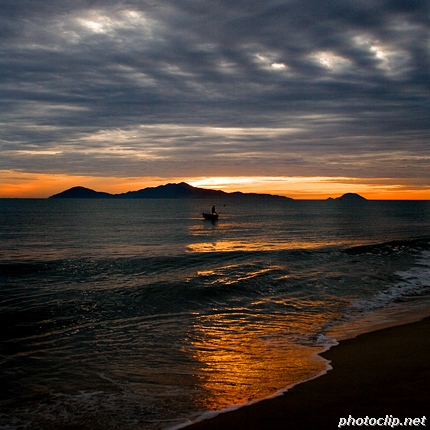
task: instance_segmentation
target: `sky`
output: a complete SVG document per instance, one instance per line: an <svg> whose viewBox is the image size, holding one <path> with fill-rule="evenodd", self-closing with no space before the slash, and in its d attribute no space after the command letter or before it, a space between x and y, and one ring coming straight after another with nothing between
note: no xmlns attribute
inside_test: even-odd
<svg viewBox="0 0 430 430"><path fill-rule="evenodd" d="M319 199L354 191L370 199L430 199L430 11L429 0L0 0L0 197L45 197L78 185L101 191L117 193L184 180L191 185L228 191L268 192L300 199Z"/></svg>

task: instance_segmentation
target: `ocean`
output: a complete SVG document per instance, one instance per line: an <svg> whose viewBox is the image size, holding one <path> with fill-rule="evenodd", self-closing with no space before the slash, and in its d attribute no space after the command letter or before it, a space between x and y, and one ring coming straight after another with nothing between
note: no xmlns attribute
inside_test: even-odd
<svg viewBox="0 0 430 430"><path fill-rule="evenodd" d="M379 326L430 314L430 201L337 201L237 200L220 201L176 199L111 200L71 199L0 199L0 429L159 429L178 428L200 418L278 394L296 384L321 375L329 369L329 363L317 355L342 339ZM221 218L215 222L202 220L202 211L209 211L214 203Z"/></svg>

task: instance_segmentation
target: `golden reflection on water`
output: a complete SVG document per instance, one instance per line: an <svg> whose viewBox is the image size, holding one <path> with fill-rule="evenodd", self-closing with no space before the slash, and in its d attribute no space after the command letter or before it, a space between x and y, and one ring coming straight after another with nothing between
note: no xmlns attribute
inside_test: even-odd
<svg viewBox="0 0 430 430"><path fill-rule="evenodd" d="M277 269L279 268L277 266L273 266L266 268L255 270L245 270L238 265L232 264L228 265L224 265L216 269L212 269L204 270L197 271L197 276L204 280L205 285L215 285L213 284L231 285L236 283L242 281L248 280L259 276Z"/></svg>
<svg viewBox="0 0 430 430"><path fill-rule="evenodd" d="M290 332L305 330L310 321L285 321L285 315L273 315L261 316L253 322L248 313L239 308L220 314L200 316L189 335L190 346L186 350L198 364L198 385L202 394L195 401L202 410L218 410L229 406L241 404L271 396L288 386L316 376L326 368L326 361L314 354L322 351L322 347L301 346L292 342L286 335ZM318 316L314 316L318 321Z"/></svg>
<svg viewBox="0 0 430 430"><path fill-rule="evenodd" d="M212 314L198 316L188 333L188 346L183 350L196 363L196 407L206 411L217 410L272 396L289 386L317 376L327 368L327 362L316 354L324 348L301 343L304 337L318 332L331 317L327 304L292 294L285 297L274 296L261 297L242 307L234 307L234 302L219 304L219 309L212 309ZM311 249L331 245L326 240L322 242L317 237L304 241L272 235L265 234L260 237L253 232L252 238L238 234L228 237L222 224L202 223L191 228L192 241L186 246L189 253L222 252L243 252ZM222 261L218 265L193 273L192 278L197 277L203 287L246 285L254 277L256 284L263 285L267 272L272 272L267 279L275 282L289 277L284 268L266 262L263 266ZM234 294L229 298L234 301Z"/></svg>
<svg viewBox="0 0 430 430"><path fill-rule="evenodd" d="M339 238L330 240L326 237L322 239L318 236L307 236L303 239L303 235L291 235L285 236L284 232L268 231L266 229L260 237L258 230L261 226L250 227L252 234L249 238L246 230L238 232L238 226L233 223L225 222L211 222L203 221L202 223L194 224L189 228L189 232L193 239L186 247L186 251L202 253L208 252L269 251L313 249L335 245L352 245L351 241L344 238L342 244Z"/></svg>
<svg viewBox="0 0 430 430"><path fill-rule="evenodd" d="M245 240L219 240L212 242L208 242L192 243L187 245L186 250L189 252L197 252L201 253L208 252L223 252L246 251L250 252L255 251L266 251L270 250L275 251L284 250L311 249L333 245L339 245L339 241L331 243L327 241L280 241L278 242L274 241L270 242L253 240L252 242L248 242Z"/></svg>

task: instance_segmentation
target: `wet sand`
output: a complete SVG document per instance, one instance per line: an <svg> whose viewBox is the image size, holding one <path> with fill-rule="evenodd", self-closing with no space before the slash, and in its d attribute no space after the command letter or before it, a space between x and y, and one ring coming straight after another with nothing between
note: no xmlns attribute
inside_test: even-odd
<svg viewBox="0 0 430 430"><path fill-rule="evenodd" d="M297 385L281 396L263 401L199 422L187 427L190 430L232 429L236 430L301 429L337 429L341 418L368 418L367 428L372 426L390 428L395 423L394 418L398 418L403 425L405 418L421 419L409 427L419 427L430 426L430 317L418 322L389 328L361 335L353 339L344 340L337 346L320 355L330 361L333 368L327 374L313 380ZM385 418L377 423L369 419ZM366 427L365 421L361 426Z"/></svg>

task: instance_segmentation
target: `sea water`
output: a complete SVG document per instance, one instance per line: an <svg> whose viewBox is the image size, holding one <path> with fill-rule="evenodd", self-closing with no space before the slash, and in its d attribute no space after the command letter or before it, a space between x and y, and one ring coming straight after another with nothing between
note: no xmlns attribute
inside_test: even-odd
<svg viewBox="0 0 430 430"><path fill-rule="evenodd" d="M213 412L273 396L290 386L319 375L327 369L328 363L317 355L351 330L368 331L376 321L374 315L393 322L409 314L429 313L430 273L430 201L364 202L263 200L171 200L1 199L0 206L0 428L81 429L163 429L187 423ZM217 222L204 221L200 212L209 210L214 203L221 217Z"/></svg>

